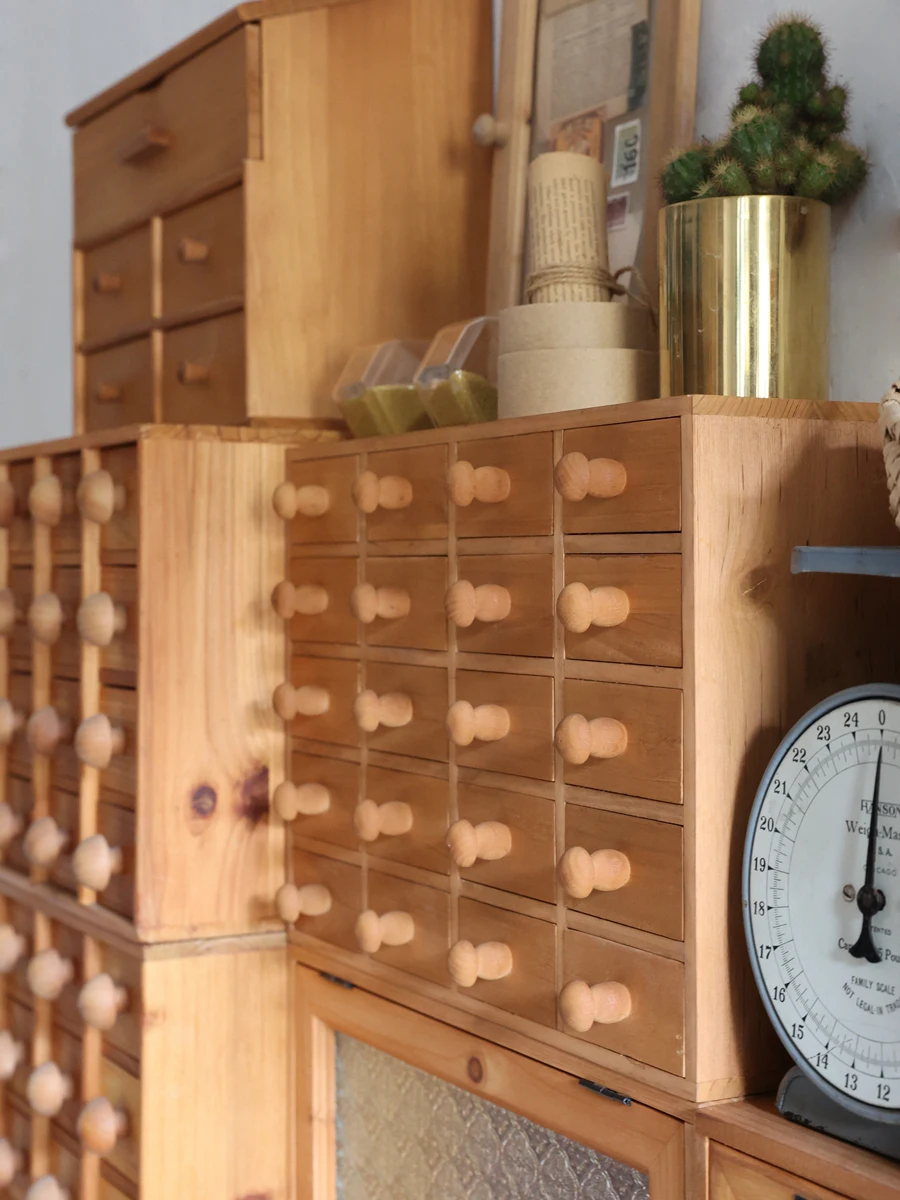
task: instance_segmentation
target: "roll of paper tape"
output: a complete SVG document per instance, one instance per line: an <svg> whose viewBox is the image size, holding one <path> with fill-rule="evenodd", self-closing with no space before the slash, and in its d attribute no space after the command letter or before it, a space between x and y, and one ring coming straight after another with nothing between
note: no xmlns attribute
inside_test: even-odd
<svg viewBox="0 0 900 1200"><path fill-rule="evenodd" d="M659 395L659 356L657 352L625 349L551 349L522 351L500 355L498 361L499 398L498 405L500 418L532 415L651 399Z"/></svg>
<svg viewBox="0 0 900 1200"><path fill-rule="evenodd" d="M658 347L658 334L652 324L649 310L640 306L608 301L563 301L550 304L521 305L503 310L499 317L499 351L500 355L522 351L564 348L586 348L601 349L620 348L656 351Z"/></svg>

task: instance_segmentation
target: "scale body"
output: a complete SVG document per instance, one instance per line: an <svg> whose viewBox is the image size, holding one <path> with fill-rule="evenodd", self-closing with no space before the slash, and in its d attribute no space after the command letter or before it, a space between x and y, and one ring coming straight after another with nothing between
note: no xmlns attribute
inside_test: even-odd
<svg viewBox="0 0 900 1200"><path fill-rule="evenodd" d="M760 783L751 814L743 862L743 912L751 964L767 1011L780 1038L797 1065L784 1079L778 1095L778 1109L791 1119L900 1160L900 686L863 685L833 695L808 712L783 739Z"/></svg>

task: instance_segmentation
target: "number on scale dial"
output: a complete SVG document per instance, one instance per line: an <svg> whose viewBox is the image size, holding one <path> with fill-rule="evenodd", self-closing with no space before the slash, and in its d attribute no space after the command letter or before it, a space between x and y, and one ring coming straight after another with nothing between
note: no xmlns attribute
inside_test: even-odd
<svg viewBox="0 0 900 1200"><path fill-rule="evenodd" d="M797 1062L827 1091L852 1109L885 1119L900 1119L900 688L883 685L842 692L812 711L790 732L774 757L757 796L747 840L744 868L745 922L756 976L777 1031Z"/></svg>

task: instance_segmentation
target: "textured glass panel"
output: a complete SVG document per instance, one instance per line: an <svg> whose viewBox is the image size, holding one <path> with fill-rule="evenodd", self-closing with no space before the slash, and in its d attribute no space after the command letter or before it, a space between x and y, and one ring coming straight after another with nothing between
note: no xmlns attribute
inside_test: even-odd
<svg viewBox="0 0 900 1200"><path fill-rule="evenodd" d="M336 1035L337 1165L339 1200L579 1200L648 1200L648 1177L511 1112L408 1065L351 1037Z"/></svg>

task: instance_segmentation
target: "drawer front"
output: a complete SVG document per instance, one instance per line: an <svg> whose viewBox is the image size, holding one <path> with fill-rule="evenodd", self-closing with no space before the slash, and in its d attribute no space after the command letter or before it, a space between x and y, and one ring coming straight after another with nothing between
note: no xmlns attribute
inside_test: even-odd
<svg viewBox="0 0 900 1200"><path fill-rule="evenodd" d="M150 227L145 225L127 234L86 252L83 261L83 337L87 341L115 338L149 325L152 315L152 257Z"/></svg>
<svg viewBox="0 0 900 1200"><path fill-rule="evenodd" d="M69 1148L70 1144L63 1144L52 1129L48 1146L48 1155L47 1159L48 1171L68 1192L72 1197L77 1197L80 1183L81 1169L81 1158ZM71 1136L75 1130L69 1130Z"/></svg>
<svg viewBox="0 0 900 1200"><path fill-rule="evenodd" d="M237 187L173 213L162 221L162 317L167 320L181 319L202 312L212 305L227 302L241 303L244 291L244 214L242 189Z"/></svg>
<svg viewBox="0 0 900 1200"><path fill-rule="evenodd" d="M359 732L354 717L354 702L358 689L358 664L353 661L294 657L291 661L291 683L296 687L313 687L323 689L328 695L328 710L320 714L308 716L298 713L290 724L290 733L298 737L351 746L359 743Z"/></svg>
<svg viewBox="0 0 900 1200"><path fill-rule="evenodd" d="M96 974L107 973L127 994L127 1007L119 1013L112 1027L102 1033L104 1052L131 1064L136 1072L141 1052L141 960L118 952L103 943L97 943L101 958ZM78 1008L79 993L84 982L81 963L78 961L78 976L76 982L65 988L54 1006L60 1018L76 1028L80 1028L85 1024ZM58 936L63 927L58 927L55 943L61 955L78 960L81 948L72 943L81 935L70 933L67 940Z"/></svg>
<svg viewBox="0 0 900 1200"><path fill-rule="evenodd" d="M62 492L62 510L59 522L52 528L51 543L53 553L68 552L81 552L82 521L76 498L77 491L82 476L81 457L78 453L55 456L51 463L52 473L59 478Z"/></svg>
<svg viewBox="0 0 900 1200"><path fill-rule="evenodd" d="M12 901L6 901L6 920L25 941L25 949L12 970L6 977L9 994L26 1007L33 1007L34 998L27 980L27 965L34 951L34 910Z"/></svg>
<svg viewBox="0 0 900 1200"><path fill-rule="evenodd" d="M406 912L412 917L414 925L413 939L405 945L393 946L382 944L372 956L378 961L425 979L446 986L450 981L447 965L447 955L449 948L449 896L447 892L402 880L370 870L368 874L368 907L379 916L389 912Z"/></svg>
<svg viewBox="0 0 900 1200"><path fill-rule="evenodd" d="M466 702L475 712L467 720L474 721L476 734L470 744L457 746L457 761L462 766L547 780L554 779L553 720L553 683L550 678L474 671L457 671L457 703ZM509 732L496 740L481 740L477 735L481 706L496 706L504 710L508 718Z"/></svg>
<svg viewBox="0 0 900 1200"><path fill-rule="evenodd" d="M589 808L574 804L566 804L566 851L580 849L592 855L599 851L614 851L627 859L627 881L611 890L592 890L587 897L566 895L568 906L601 918L680 940L683 936L683 832L680 826ZM565 877L567 863L572 862L574 873L573 888L581 893L593 880L583 855L570 855L561 868L561 878ZM599 862L600 882L608 887L619 882L625 871L621 871L622 859L617 857L612 864Z"/></svg>
<svg viewBox="0 0 900 1200"><path fill-rule="evenodd" d="M356 922L362 909L362 871L360 867L294 849L292 853L293 881L298 887L310 884L318 884L327 888L331 897L331 907L327 913L315 916L300 915L293 928L330 944L354 951L359 949L355 933Z"/></svg>
<svg viewBox="0 0 900 1200"><path fill-rule="evenodd" d="M25 1047L26 1053L19 1062L13 1075L6 1085L11 1093L27 1106L26 1090L28 1078L32 1070L30 1057L32 1049L35 1019L34 1010L23 1003L17 998L9 997L7 1001L7 1017L8 1027L13 1039Z"/></svg>
<svg viewBox="0 0 900 1200"><path fill-rule="evenodd" d="M109 448L101 452L101 467L111 475L115 485L121 489L124 496L123 508L114 511L109 521L101 527L101 547L103 552L135 551L138 545L139 527L139 496L138 445L133 443Z"/></svg>
<svg viewBox="0 0 900 1200"><path fill-rule="evenodd" d="M489 822L502 824L509 830L511 848L502 858L488 859L476 858L472 865L459 867L460 875L467 880L551 903L556 899L555 870L555 806L552 800L460 782L458 786L458 815L460 820L468 822L477 837L478 826Z"/></svg>
<svg viewBox="0 0 900 1200"><path fill-rule="evenodd" d="M567 556L565 565L567 592L560 599L558 610L561 619L564 604L571 623L578 623L578 629L567 627L565 637L567 658L673 667L682 666L681 605L681 555L634 555ZM627 614L618 624L592 623L619 620L625 603ZM614 593L602 592L597 596L595 589L617 589ZM587 619L593 622L582 632Z"/></svg>
<svg viewBox="0 0 900 1200"><path fill-rule="evenodd" d="M89 432L129 424L153 422L154 418L154 389L151 341L149 336L103 350L84 355L84 403L86 428Z"/></svg>
<svg viewBox="0 0 900 1200"><path fill-rule="evenodd" d="M478 947L486 943L500 943L511 952L511 970L501 979L479 978L469 986L459 988L474 998L546 1026L556 1027L555 967L556 927L550 923L464 898L459 901L459 939L470 943L477 953L474 965L478 970ZM472 971L472 956L467 947L460 957L464 969Z"/></svg>
<svg viewBox="0 0 900 1200"><path fill-rule="evenodd" d="M366 617L371 616L374 599L375 615L373 619L363 622L366 643L373 646L439 650L447 649L447 628L444 613L444 599L447 588L448 570L446 558L440 557L367 558L364 570L366 583L376 590L375 596L369 594L364 598L370 607L362 612ZM398 590L406 595L399 603L409 602L406 615L395 616L385 606L390 598L384 595L384 589ZM388 616L378 616L379 604L382 612L390 612Z"/></svg>
<svg viewBox="0 0 900 1200"><path fill-rule="evenodd" d="M60 677L76 679L80 676L81 642L77 627L77 616L81 598L81 572L78 566L53 566L50 591L59 599L63 619L56 639L51 646L51 673ZM30 606L34 597L33 572L31 566L12 566L9 584L16 598L16 612L20 614L9 640L10 656L13 669L27 671L31 669L34 635L28 619Z"/></svg>
<svg viewBox="0 0 900 1200"><path fill-rule="evenodd" d="M298 788L306 784L317 784L328 789L328 809L323 813L296 816L290 824L291 838L309 838L355 850L359 848L359 837L356 831L354 818L360 795L360 769L358 764L306 754L302 752L293 752L291 759L291 782Z"/></svg>
<svg viewBox="0 0 900 1200"><path fill-rule="evenodd" d="M104 836L111 847L116 847L122 851L122 870L111 877L109 885L98 897L99 904L129 919L134 918L136 819L134 810L101 800L98 807L97 828L99 833Z"/></svg>
<svg viewBox="0 0 900 1200"><path fill-rule="evenodd" d="M50 1059L72 1080L73 1087L71 1097L65 1101L55 1120L61 1128L76 1137L77 1121L82 1106L81 1093L81 1079L83 1059L83 1050L82 1039L55 1025L52 1030Z"/></svg>
<svg viewBox="0 0 900 1200"><path fill-rule="evenodd" d="M100 650L101 677L112 684L120 683L124 686L136 686L138 659L138 573L136 567L124 566L104 566L101 575L101 586L112 601L118 616L120 610L125 627L115 632L109 644Z"/></svg>
<svg viewBox="0 0 900 1200"><path fill-rule="evenodd" d="M625 487L616 496L563 499L563 528L565 533L599 533L653 531L676 531L681 529L681 472L680 423L678 417L659 421L610 425L594 428L565 431L563 442L563 455L578 454L589 460L611 459L625 468ZM560 477L567 464L562 463L557 466L557 490L561 489ZM563 495L569 490L562 484Z"/></svg>
<svg viewBox="0 0 900 1200"><path fill-rule="evenodd" d="M709 1200L845 1200L842 1196L777 1168L715 1143L709 1143Z"/></svg>
<svg viewBox="0 0 900 1200"><path fill-rule="evenodd" d="M388 803L403 805L410 822L407 832L390 833L391 823L369 804L359 818L361 832L378 835L365 843L370 859L386 859L405 863L443 874L449 872L449 859L445 841L448 822L449 800L449 785L447 781L400 771L382 769L369 765L366 771L366 799L379 807ZM379 832L386 820L388 832ZM388 810L391 817L397 810Z"/></svg>
<svg viewBox="0 0 900 1200"><path fill-rule="evenodd" d="M9 530L9 546L11 558L15 561L31 561L33 554L33 525L28 506L28 495L34 479L33 465L31 461L10 463L9 468L9 480L13 487L15 498L14 515Z"/></svg>
<svg viewBox="0 0 900 1200"><path fill-rule="evenodd" d="M75 198L75 236L78 241L91 240L120 225L177 205L224 175L241 169L244 159L256 153L249 136L250 122L259 109L258 60L256 31L253 27L236 31L168 73L157 86L135 93L76 130L74 138Z"/></svg>
<svg viewBox="0 0 900 1200"><path fill-rule="evenodd" d="M3 1135L21 1156L21 1166L16 1175L15 1180L10 1186L10 1196L17 1198L25 1193L28 1186L26 1179L28 1157L31 1145L31 1121L26 1112L10 1101L6 1095L3 1105Z"/></svg>
<svg viewBox="0 0 900 1200"><path fill-rule="evenodd" d="M114 729L121 729L124 735L124 747L121 753L113 755L108 766L100 774L100 787L133 799L136 788L137 694L132 688L101 687L99 711L107 716ZM80 685L74 680L54 679L51 685L51 704L75 731L80 721ZM50 759L56 782L77 787L80 779L81 763L75 752L74 735L62 739Z"/></svg>
<svg viewBox="0 0 900 1200"><path fill-rule="evenodd" d="M375 731L367 734L368 746L374 749L438 761L448 761L448 742L445 722L447 707L448 684L446 668L441 668L370 662L366 664L366 688L374 692L379 698L389 694L398 694L408 697L412 704L412 717L406 725L393 727L380 724Z"/></svg>
<svg viewBox="0 0 900 1200"><path fill-rule="evenodd" d="M25 857L23 847L23 837L31 820L33 807L33 789L31 779L20 778L14 775L8 775L6 787L6 801L21 822L22 833L15 837L3 850L3 864L25 874L29 873L30 865Z"/></svg>
<svg viewBox="0 0 900 1200"><path fill-rule="evenodd" d="M166 331L163 335L162 396L162 419L166 422L194 424L237 424L246 420L245 330L243 313L235 313Z"/></svg>
<svg viewBox="0 0 900 1200"><path fill-rule="evenodd" d="M7 696L11 703L16 714L24 719L22 726L15 732L7 750L7 760L10 771L24 780L31 780L33 756L26 739L26 722L33 710L32 697L32 680L30 675L16 673L9 676L7 687Z"/></svg>
<svg viewBox="0 0 900 1200"><path fill-rule="evenodd" d="M411 490L410 502L401 508L387 508L380 503L374 510L366 514L367 537L373 541L417 539L441 539L447 537L447 500L445 482L447 467L447 448L441 445L376 453L368 455L367 470L380 481L388 477L398 477L406 482Z"/></svg>
<svg viewBox="0 0 900 1200"><path fill-rule="evenodd" d="M565 760L565 781L570 784L675 803L682 801L682 693L673 689L572 680L566 680L564 687L565 717L569 718L577 715L589 722L599 719L610 719L624 726L627 742L623 751L612 757L588 756L584 762L570 761L562 746L564 725L560 723L556 734Z"/></svg>
<svg viewBox="0 0 900 1200"><path fill-rule="evenodd" d="M128 1129L117 1140L114 1148L107 1157L107 1162L135 1184L140 1182L138 1139L141 1126L141 1089L139 1079L108 1058L101 1063L101 1094L109 1100L115 1109L127 1112L129 1121Z"/></svg>
<svg viewBox="0 0 900 1200"><path fill-rule="evenodd" d="M679 1076L684 1075L684 969L681 963L567 929L564 935L564 986L576 981L590 986L612 982L625 986L630 998L630 1014L620 1021L610 1024L594 1023L587 1032L579 1033L561 1021L562 1027L571 1034Z"/></svg>
<svg viewBox="0 0 900 1200"><path fill-rule="evenodd" d="M351 596L358 579L358 564L354 558L337 558L315 559L305 557L290 560L290 581L296 589L304 589L303 595L291 598L295 612L288 625L289 637L296 642L318 642L357 645L357 623L351 608Z"/></svg>
<svg viewBox="0 0 900 1200"><path fill-rule="evenodd" d="M537 536L549 534L552 529L553 494L552 457L552 433L538 433L519 436L495 438L459 443L458 464L451 470L449 491L465 501L474 490L474 497L467 503L456 503L456 528L458 537L509 536ZM501 500L479 500L480 475L473 478L462 463L468 463L476 472L481 468L494 468L506 474L502 490L508 487L508 494Z"/></svg>
<svg viewBox="0 0 900 1200"><path fill-rule="evenodd" d="M324 489L328 506L314 515L306 515L301 509L288 524L290 541L292 545L315 543L352 543L358 540L360 519L353 497L353 489L358 473L358 460L356 456L315 460L288 460L288 481L297 489L312 487Z"/></svg>
<svg viewBox="0 0 900 1200"><path fill-rule="evenodd" d="M458 564L458 583L448 592L446 601L448 618L456 627L457 644L459 651L534 656L550 656L553 652L553 566L551 555L470 555L460 557ZM507 614L496 619L498 612Z"/></svg>

